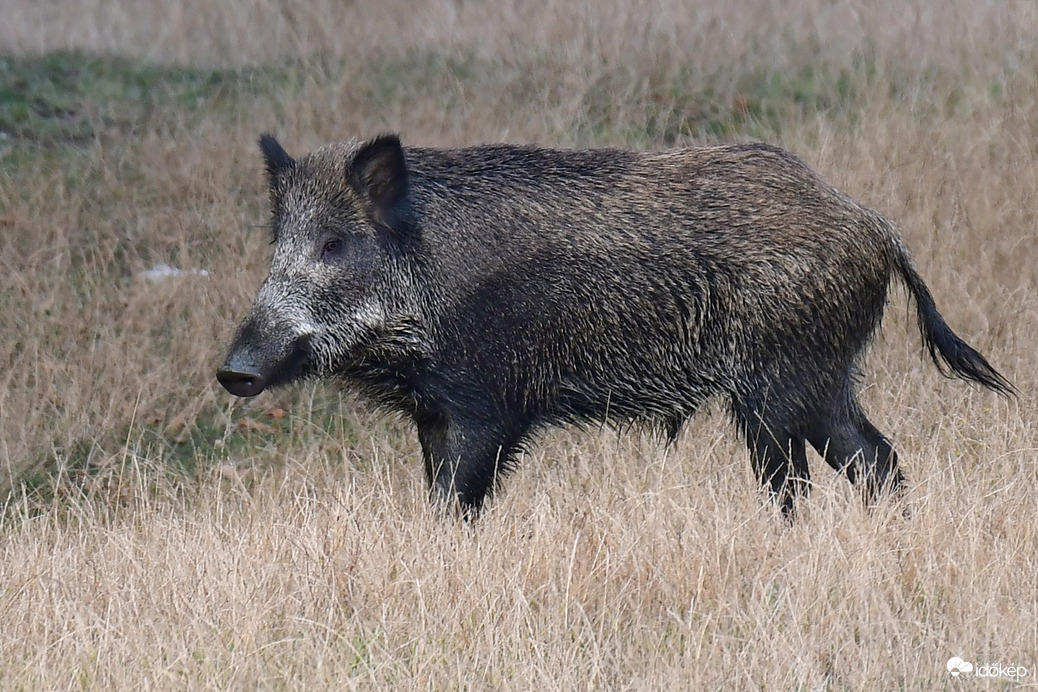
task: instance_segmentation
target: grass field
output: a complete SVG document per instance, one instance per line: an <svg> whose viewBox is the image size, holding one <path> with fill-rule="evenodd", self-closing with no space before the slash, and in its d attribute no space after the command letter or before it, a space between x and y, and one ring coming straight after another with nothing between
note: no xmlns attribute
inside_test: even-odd
<svg viewBox="0 0 1038 692"><path fill-rule="evenodd" d="M1038 378L1038 6L1029 1L832 3L825 0L594 2L284 2L194 3L183 0L46 3L0 0L0 578L0 689L983 689L1038 685L1038 415L1034 394ZM940 375L924 356L905 292L896 290L861 385L869 417L897 443L908 480L909 519L892 503L865 511L847 482L811 456L815 486L795 525L786 525L755 486L743 444L718 405L695 418L671 448L640 432L554 430L539 440L478 523L464 524L428 502L416 437L408 423L373 413L349 393L316 383L235 401L212 376L267 269L266 200L256 136L272 130L294 154L335 139L399 131L405 143L450 146L493 141L656 148L758 138L792 149L846 192L897 220L948 323L1017 385L1021 397L1009 400ZM976 668L954 679L944 665L956 655ZM144 273L159 264L181 269L179 275L155 281Z"/></svg>

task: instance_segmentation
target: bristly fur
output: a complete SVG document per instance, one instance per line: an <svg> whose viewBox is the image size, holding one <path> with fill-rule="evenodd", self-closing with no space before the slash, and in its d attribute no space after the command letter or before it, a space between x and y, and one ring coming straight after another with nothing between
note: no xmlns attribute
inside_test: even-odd
<svg viewBox="0 0 1038 692"><path fill-rule="evenodd" d="M904 279L917 303L922 338L934 360L952 373L1005 394L1013 387L945 324L891 222L836 190L786 151L759 143L655 153L606 150L562 151L502 144L447 150L402 147L395 135L328 145L296 161L266 134L260 144L270 182L275 250L269 275L219 374L227 389L245 396L298 377L335 377L356 386L379 405L410 417L417 427L430 484L475 511L535 431L554 424L644 424L673 439L690 416L710 398L723 397L747 441L756 475L789 512L809 483L806 444L872 495L903 482L894 448L866 417L855 396L856 366L881 320L892 278Z"/></svg>

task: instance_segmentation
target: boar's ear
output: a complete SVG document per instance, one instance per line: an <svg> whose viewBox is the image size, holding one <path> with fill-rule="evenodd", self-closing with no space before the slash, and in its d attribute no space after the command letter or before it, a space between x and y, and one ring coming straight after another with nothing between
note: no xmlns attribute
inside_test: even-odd
<svg viewBox="0 0 1038 692"><path fill-rule="evenodd" d="M411 212L408 191L408 171L399 138L395 135L382 135L362 145L351 162L348 174L354 187L365 196L369 206L369 215L373 223L382 229L390 231L399 240L403 240L411 230Z"/></svg>
<svg viewBox="0 0 1038 692"><path fill-rule="evenodd" d="M274 181L278 175L284 171L294 167L295 162L277 141L274 137L268 134L262 134L259 140L259 146L264 158L265 166L271 188L274 188Z"/></svg>

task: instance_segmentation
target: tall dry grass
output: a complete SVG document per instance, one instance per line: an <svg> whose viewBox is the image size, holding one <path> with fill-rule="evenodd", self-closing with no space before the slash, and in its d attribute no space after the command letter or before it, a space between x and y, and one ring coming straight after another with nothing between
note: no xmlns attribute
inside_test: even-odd
<svg viewBox="0 0 1038 692"><path fill-rule="evenodd" d="M671 688L933 689L1011 684L949 677L947 658L1028 667L1022 685L1038 681L1038 532L1036 407L1038 136L1036 13L1031 2L726 2L690 8L682 2L356 3L31 2L0 0L0 53L19 55L67 48L203 66L302 65L303 80L230 109L158 112L78 147L34 150L0 167L0 468L8 494L0 535L0 688ZM333 139L395 129L410 143L454 145L503 139L561 145L668 146L727 136L764 136L796 151L840 187L898 220L947 321L1015 382L1023 394L1013 402L941 377L924 359L902 293L895 295L861 387L870 418L897 442L910 483L908 520L892 505L865 512L845 482L812 456L816 486L795 527L786 526L754 487L743 446L719 410L703 412L669 450L645 435L558 431L543 437L481 521L465 526L427 502L413 431L319 385L233 402L212 380L223 348L266 270L265 205L254 136L273 128L294 152ZM730 133L710 130L711 107L728 116L748 95L761 111ZM159 262L209 272L155 284L138 277Z"/></svg>

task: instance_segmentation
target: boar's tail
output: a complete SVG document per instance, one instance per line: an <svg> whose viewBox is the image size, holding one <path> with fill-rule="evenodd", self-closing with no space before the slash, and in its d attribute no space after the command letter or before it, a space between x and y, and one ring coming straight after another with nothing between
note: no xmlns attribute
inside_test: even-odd
<svg viewBox="0 0 1038 692"><path fill-rule="evenodd" d="M919 274L911 257L895 232L891 237L894 242L894 263L901 277L913 295L916 304L919 327L925 345L933 361L946 377L957 376L965 380L975 382L1004 395L1017 395L1014 386L990 365L984 357L955 334L942 317L928 288Z"/></svg>

